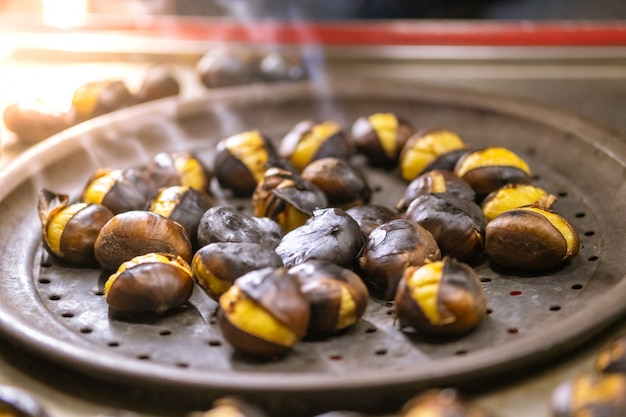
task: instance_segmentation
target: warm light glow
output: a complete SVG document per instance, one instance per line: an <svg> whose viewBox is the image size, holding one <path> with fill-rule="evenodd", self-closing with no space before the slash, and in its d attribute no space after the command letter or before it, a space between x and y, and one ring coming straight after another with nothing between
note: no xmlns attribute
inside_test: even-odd
<svg viewBox="0 0 626 417"><path fill-rule="evenodd" d="M88 8L87 0L43 0L43 7L42 16L44 24L51 26L62 28L68 28L80 25L84 22L87 14Z"/></svg>

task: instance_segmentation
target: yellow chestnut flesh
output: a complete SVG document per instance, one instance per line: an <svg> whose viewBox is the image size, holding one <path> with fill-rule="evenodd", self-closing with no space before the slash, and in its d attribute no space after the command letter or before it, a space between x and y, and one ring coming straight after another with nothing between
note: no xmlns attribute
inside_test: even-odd
<svg viewBox="0 0 626 417"><path fill-rule="evenodd" d="M328 157L346 158L350 155L350 151L347 140L340 126L336 122L328 120L317 122L306 120L298 124L282 139L279 151L279 155L288 160L299 173L309 164L318 159Z"/></svg>
<svg viewBox="0 0 626 417"><path fill-rule="evenodd" d="M464 141L459 135L454 132L446 130L437 130L424 134L417 134L408 140L400 155L399 163L402 177L407 181L411 181L428 169L431 164L444 155L451 152L464 149L466 145Z"/></svg>
<svg viewBox="0 0 626 417"><path fill-rule="evenodd" d="M596 361L595 366L598 371L606 373L619 373L626 374L626 336L622 336L612 342L604 348L601 351L598 355Z"/></svg>
<svg viewBox="0 0 626 417"><path fill-rule="evenodd" d="M352 139L358 152L365 155L371 165L385 167L392 167L397 164L398 158L402 149L408 140L414 133L414 128L405 120L393 113L385 112L379 112L358 118L354 123L351 131Z"/></svg>
<svg viewBox="0 0 626 417"><path fill-rule="evenodd" d="M582 375L574 377L559 384L552 393L550 408L553 416L566 417L576 417L580 416L589 417L620 416L626 415L626 376L619 374L611 374L609 375Z"/></svg>
<svg viewBox="0 0 626 417"><path fill-rule="evenodd" d="M488 195L483 201L481 205L483 212L489 221L506 211L528 205L535 204L545 208L550 208L557 197L549 194L541 188L528 184L508 184Z"/></svg>
<svg viewBox="0 0 626 417"><path fill-rule="evenodd" d="M413 397L406 402L402 408L399 417L478 417L490 417L491 414L479 407L469 403L462 398L455 389L449 388L443 389L431 389L423 392Z"/></svg>

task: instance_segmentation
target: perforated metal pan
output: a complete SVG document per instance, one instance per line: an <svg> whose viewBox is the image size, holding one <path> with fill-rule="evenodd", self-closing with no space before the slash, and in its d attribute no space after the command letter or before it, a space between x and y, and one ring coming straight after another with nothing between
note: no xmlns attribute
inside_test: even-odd
<svg viewBox="0 0 626 417"><path fill-rule="evenodd" d="M523 369L544 364L577 347L621 317L626 309L626 264L623 260L626 194L626 142L619 135L558 109L498 96L418 84L339 79L329 85L293 84L226 89L187 99L165 99L106 115L70 129L28 150L0 174L0 276L0 332L26 350L100 381L136 385L162 394L151 399L180 403L182 409L207 408L216 397L237 393L276 415L305 415L332 409L391 411L417 391L434 386L473 387L503 379L515 380ZM99 270L62 267L48 259L41 246L35 199L41 186L77 197L90 174L99 167L127 167L145 164L156 152L192 149L210 164L214 143L225 136L254 128L278 140L296 123L306 118L332 118L348 129L357 117L380 111L396 112L419 128L444 127L458 131L471 145L502 145L520 154L532 166L534 182L559 197L553 208L572 221L581 236L582 250L573 260L549 275L499 274L486 263L478 267L488 299L489 315L477 330L462 338L437 340L401 333L393 323L393 304L372 299L364 318L348 332L328 339L303 341L286 358L272 362L252 362L236 355L222 337L214 319L216 304L197 289L185 307L157 319L127 320L110 313L102 296L104 278ZM375 191L375 202L394 206L406 187L395 172L364 168ZM248 200L219 201L247 208Z"/></svg>

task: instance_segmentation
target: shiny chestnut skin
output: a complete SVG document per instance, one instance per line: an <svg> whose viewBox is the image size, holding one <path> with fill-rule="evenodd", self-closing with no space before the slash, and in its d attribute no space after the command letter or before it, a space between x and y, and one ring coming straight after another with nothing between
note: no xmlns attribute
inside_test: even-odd
<svg viewBox="0 0 626 417"><path fill-rule="evenodd" d="M77 122L81 122L117 110L134 105L137 101L124 82L120 80L99 80L87 82L76 89L71 100L73 113Z"/></svg>
<svg viewBox="0 0 626 417"><path fill-rule="evenodd" d="M83 189L80 199L82 202L103 205L110 209L115 215L126 211L137 210L142 210L146 208L148 203L145 190L141 189L138 184L124 175L124 170L120 169L102 168L94 172Z"/></svg>
<svg viewBox="0 0 626 417"><path fill-rule="evenodd" d="M411 398L405 403L400 412L399 417L490 417L494 415L482 408L469 403L463 399L456 389L450 388L444 388L442 389L430 389L420 393Z"/></svg>
<svg viewBox="0 0 626 417"><path fill-rule="evenodd" d="M400 219L402 216L398 211L389 207L377 204L366 204L349 208L346 212L349 215L358 223L361 229L363 236L367 239L372 230L392 220Z"/></svg>
<svg viewBox="0 0 626 417"><path fill-rule="evenodd" d="M415 132L414 127L406 120L395 113L383 112L380 112L360 117L353 123L351 130L351 137L357 152L365 155L371 165L390 168L396 166L401 151L408 140Z"/></svg>
<svg viewBox="0 0 626 417"><path fill-rule="evenodd" d="M203 246L211 243L220 242L237 242L258 243L266 247L273 249L277 246L283 236L282 230L279 224L267 217L258 217L244 213L230 206L223 205L219 205L210 208L202 215L198 228L197 235L198 245Z"/></svg>
<svg viewBox="0 0 626 417"><path fill-rule="evenodd" d="M262 57L259 63L259 72L262 80L268 82L295 81L306 79L308 76L308 71L302 55L295 53L289 53L282 51L270 51Z"/></svg>
<svg viewBox="0 0 626 417"><path fill-rule="evenodd" d="M622 416L626 415L626 376L621 374L604 374L600 375L578 375L560 383L553 391L550 402L550 416L555 417L575 417L580 416L591 417Z"/></svg>
<svg viewBox="0 0 626 417"><path fill-rule="evenodd" d="M488 223L485 229L485 251L490 260L501 267L508 269L536 272L546 271L557 267L573 257L580 251L580 239L573 225L565 218L556 212L539 206L530 205L504 212Z"/></svg>
<svg viewBox="0 0 626 417"><path fill-rule="evenodd" d="M481 285L479 276L471 266L449 257L445 257L440 261L436 261L420 266L407 268L400 281L394 298L396 315L400 329L411 329L419 333L434 335L462 335L476 328L483 320L486 315L486 297Z"/></svg>
<svg viewBox="0 0 626 417"><path fill-rule="evenodd" d="M306 334L310 318L310 305L302 293L296 278L288 274L286 268L273 268L269 267L250 272L238 278L230 288L219 299L218 322L224 338L237 351L244 354L262 358L275 358L287 355ZM252 316L256 320L249 320Z"/></svg>
<svg viewBox="0 0 626 417"><path fill-rule="evenodd" d="M0 415L10 417L51 417L40 403L29 393L19 388L8 385L0 385Z"/></svg>
<svg viewBox="0 0 626 417"><path fill-rule="evenodd" d="M179 185L186 186L203 191L210 194L210 186L212 177L212 173L206 165L194 152L186 151L179 151L175 152L161 152L156 154L149 163L146 168L154 186L157 190L164 187Z"/></svg>
<svg viewBox="0 0 626 417"><path fill-rule="evenodd" d="M251 49L244 46L234 46L226 45L216 47L206 52L201 58L196 65L196 71L201 82L206 88L213 88L235 86L248 84L258 80L258 57Z"/></svg>
<svg viewBox="0 0 626 417"><path fill-rule="evenodd" d="M460 178L450 170L432 169L420 175L408 184L404 194L400 201L396 204L396 208L401 212L405 212L412 201L418 197L429 194L446 192L471 201L475 200L476 194L471 186L464 180Z"/></svg>
<svg viewBox="0 0 626 417"><path fill-rule="evenodd" d="M42 234L45 248L56 257L72 264L85 266L96 264L94 249L95 242L101 229L114 215L109 209L104 206L96 204L76 203L70 204L68 195L55 193L46 189L42 189L39 195L38 212L42 227Z"/></svg>
<svg viewBox="0 0 626 417"><path fill-rule="evenodd" d="M309 181L323 191L327 198L329 206L338 207L346 210L352 207L367 204L371 201L372 191L366 177L362 171L345 159L331 157L316 160L307 165L304 169L301 174L304 179Z"/></svg>
<svg viewBox="0 0 626 417"><path fill-rule="evenodd" d="M274 250L259 243L233 242L218 242L208 244L200 248L194 255L191 265L193 278L209 297L216 300L229 288L237 278L251 271L268 267L277 268L283 266L282 260Z"/></svg>
<svg viewBox="0 0 626 417"><path fill-rule="evenodd" d="M302 292L311 305L311 316L307 334L330 335L353 326L363 315L367 306L369 298L369 291L359 276L351 270L326 261L308 260L288 269L289 273L297 278Z"/></svg>
<svg viewBox="0 0 626 417"><path fill-rule="evenodd" d="M432 193L415 198L408 207L404 217L419 224L430 232L437 242L443 256L448 255L464 262L473 262L479 260L484 253L484 237L487 221L480 207L473 201L458 197L450 193Z"/></svg>
<svg viewBox="0 0 626 417"><path fill-rule="evenodd" d="M285 234L276 248L278 254L286 267L292 267L305 261L314 259L328 261L344 267L350 268L354 265L364 244L364 240L359 226L354 219L343 210L338 208L325 208L314 211L312 216L304 225L300 226Z"/></svg>
<svg viewBox="0 0 626 417"><path fill-rule="evenodd" d="M33 144L51 136L68 128L75 123L70 113L59 111L52 108L41 100L33 99L31 100L22 100L11 104L6 107L3 113L3 121L7 129L15 133L21 142L28 144Z"/></svg>
<svg viewBox="0 0 626 417"><path fill-rule="evenodd" d="M405 269L410 266L418 266L428 262L436 261L441 259L441 252L434 238L430 232L415 222L405 219L396 219L388 222L374 229L370 234L368 239L358 260L360 274L365 282L376 291L372 294L379 298L389 300L393 299L399 282Z"/></svg>
<svg viewBox="0 0 626 417"><path fill-rule="evenodd" d="M180 256L187 263L191 262L193 253L191 243L184 228L176 222L159 214L147 211L138 210L117 214L102 227L94 244L95 257L102 268L113 272L123 263L137 256L149 253L169 253Z"/></svg>
<svg viewBox="0 0 626 417"><path fill-rule="evenodd" d="M190 266L181 257L168 253L148 253L133 258L121 264L117 271L110 276L105 283L105 299L109 307L117 312L125 314L146 314L151 313L162 314L185 303L191 295L194 285Z"/></svg>
<svg viewBox="0 0 626 417"><path fill-rule="evenodd" d="M150 66L144 75L140 86L138 90L135 94L139 102L146 102L172 96L177 96L180 92L181 88L180 83L172 67L162 64Z"/></svg>
<svg viewBox="0 0 626 417"><path fill-rule="evenodd" d="M626 374L626 336L621 336L611 342L601 350L596 359L595 367L599 372L608 373L617 373Z"/></svg>

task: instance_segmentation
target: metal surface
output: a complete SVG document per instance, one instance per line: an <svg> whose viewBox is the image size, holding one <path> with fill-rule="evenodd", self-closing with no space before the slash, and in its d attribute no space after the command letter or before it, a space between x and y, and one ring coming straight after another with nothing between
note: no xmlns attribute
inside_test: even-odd
<svg viewBox="0 0 626 417"><path fill-rule="evenodd" d="M225 90L187 101L168 99L111 114L76 127L30 149L0 173L1 191L0 249L4 254L0 267L4 279L0 284L0 328L6 337L30 351L99 380L141 385L161 394L160 401L178 401L183 408L207 407L215 397L236 392L280 415L311 413L330 409L345 408L390 411L421 388L445 385L468 387L507 378L573 349L624 315L625 266L620 260L624 225L626 146L622 137L568 113L543 105L457 89L441 89L414 83L339 80L331 85L298 84ZM554 208L571 220L580 233L583 246L579 255L562 269L547 276L499 275L485 263L478 267L488 298L489 316L475 332L455 340L434 340L402 333L394 326L391 304L372 300L362 321L345 334L327 339L301 342L285 360L255 364L234 355L214 324L215 304L197 290L186 307L158 319L134 321L110 315L102 296L103 278L99 271L64 267L48 262L40 246L40 228L36 214L36 194L42 186L77 197L92 170L104 166L126 167L144 163L159 150L194 149L210 162L213 143L222 137L254 127L277 139L304 117L333 118L348 128L357 117L381 110L397 112L420 128L443 126L460 132L470 144L480 145L499 144L520 153L533 169L536 183L560 197ZM375 190L375 202L391 205L399 200L405 186L394 173L367 169L370 181ZM230 201L245 206L248 201Z"/></svg>

